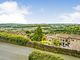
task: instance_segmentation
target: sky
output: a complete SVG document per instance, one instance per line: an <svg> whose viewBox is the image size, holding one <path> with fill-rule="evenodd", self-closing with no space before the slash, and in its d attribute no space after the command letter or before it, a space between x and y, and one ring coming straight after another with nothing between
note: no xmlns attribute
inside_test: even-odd
<svg viewBox="0 0 80 60"><path fill-rule="evenodd" d="M54 24L58 23L61 24L59 23L70 24L80 24L80 0L0 0L0 23L12 23L27 24L51 24L49 23Z"/></svg>

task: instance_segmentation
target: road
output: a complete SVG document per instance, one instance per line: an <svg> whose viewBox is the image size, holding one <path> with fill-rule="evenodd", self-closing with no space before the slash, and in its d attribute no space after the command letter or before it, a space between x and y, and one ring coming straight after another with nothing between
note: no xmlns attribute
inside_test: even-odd
<svg viewBox="0 0 80 60"><path fill-rule="evenodd" d="M6 43L0 43L0 60L28 60L28 56L32 51L34 49L30 48L26 47L27 48L20 46Z"/></svg>
<svg viewBox="0 0 80 60"><path fill-rule="evenodd" d="M0 42L0 60L28 60L28 58L29 54L33 51L31 50L35 50L34 49L26 47L15 45L7 43L4 43ZM71 56L60 54L54 54L53 52L53 54L61 57L65 60L80 60L80 58L78 58Z"/></svg>

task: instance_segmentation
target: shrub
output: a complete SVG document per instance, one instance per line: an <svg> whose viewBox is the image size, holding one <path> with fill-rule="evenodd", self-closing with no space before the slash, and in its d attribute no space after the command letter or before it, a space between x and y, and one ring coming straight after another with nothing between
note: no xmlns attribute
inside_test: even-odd
<svg viewBox="0 0 80 60"><path fill-rule="evenodd" d="M60 46L61 42L59 41L61 40L55 39L51 41L53 45L58 46Z"/></svg>
<svg viewBox="0 0 80 60"><path fill-rule="evenodd" d="M41 41L42 44L47 45L51 45L51 42L49 41Z"/></svg>
<svg viewBox="0 0 80 60"><path fill-rule="evenodd" d="M26 44L30 39L20 35L12 34L4 32L0 32L0 41L4 41L10 43L21 45L26 45Z"/></svg>
<svg viewBox="0 0 80 60"><path fill-rule="evenodd" d="M52 54L46 52L40 51L33 51L29 56L29 60L65 60L61 58Z"/></svg>

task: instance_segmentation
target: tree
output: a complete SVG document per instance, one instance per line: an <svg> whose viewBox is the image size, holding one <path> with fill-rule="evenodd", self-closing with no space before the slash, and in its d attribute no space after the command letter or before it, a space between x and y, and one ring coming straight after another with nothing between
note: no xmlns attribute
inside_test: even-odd
<svg viewBox="0 0 80 60"><path fill-rule="evenodd" d="M41 41L43 36L43 34L42 30L40 26L39 25L37 29L36 29L34 34L31 39L33 40L31 41Z"/></svg>
<svg viewBox="0 0 80 60"><path fill-rule="evenodd" d="M52 42L52 44L56 46L60 46L61 43L60 40L56 39L55 38Z"/></svg>

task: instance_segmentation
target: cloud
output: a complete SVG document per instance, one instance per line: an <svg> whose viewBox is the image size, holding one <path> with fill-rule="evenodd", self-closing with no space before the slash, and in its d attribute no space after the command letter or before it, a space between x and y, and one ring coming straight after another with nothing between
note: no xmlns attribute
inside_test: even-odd
<svg viewBox="0 0 80 60"><path fill-rule="evenodd" d="M26 21L26 17L29 13L30 15L29 7L23 6L25 5L20 5L15 1L5 1L7 2L0 3L0 23L27 23Z"/></svg>
<svg viewBox="0 0 80 60"><path fill-rule="evenodd" d="M59 15L60 21L61 19L63 23L73 23L80 24L80 5L76 5L78 6L73 7L74 12L70 13L66 13L61 15L60 17Z"/></svg>
<svg viewBox="0 0 80 60"><path fill-rule="evenodd" d="M75 10L80 11L80 5L78 5L72 8L75 9Z"/></svg>

